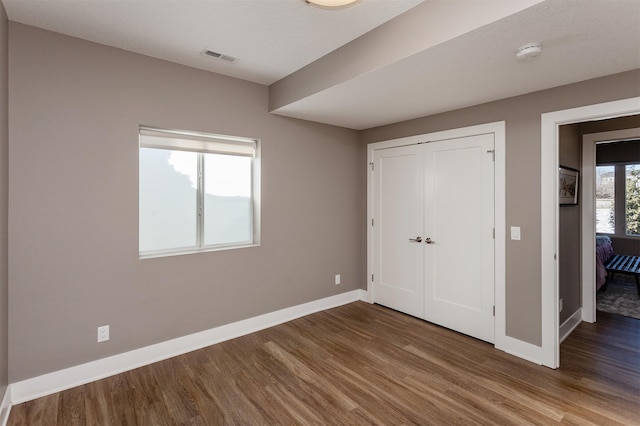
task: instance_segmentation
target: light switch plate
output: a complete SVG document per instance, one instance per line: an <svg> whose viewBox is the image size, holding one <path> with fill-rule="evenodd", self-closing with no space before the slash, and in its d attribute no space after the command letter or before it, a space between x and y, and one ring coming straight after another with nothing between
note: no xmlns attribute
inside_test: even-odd
<svg viewBox="0 0 640 426"><path fill-rule="evenodd" d="M521 240L521 228L516 226L512 226L511 229L511 240Z"/></svg>

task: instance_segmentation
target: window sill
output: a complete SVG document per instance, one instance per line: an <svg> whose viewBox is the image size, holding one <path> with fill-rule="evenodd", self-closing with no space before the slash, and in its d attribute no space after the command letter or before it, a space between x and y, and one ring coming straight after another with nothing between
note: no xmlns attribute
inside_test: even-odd
<svg viewBox="0 0 640 426"><path fill-rule="evenodd" d="M139 253L139 259L143 260L146 259L152 259L157 258L179 256L183 255L198 254L211 252L224 251L248 248L254 247L258 247L261 245L258 243L251 243L249 244L242 244L230 246L208 247L204 248L179 250L156 252Z"/></svg>

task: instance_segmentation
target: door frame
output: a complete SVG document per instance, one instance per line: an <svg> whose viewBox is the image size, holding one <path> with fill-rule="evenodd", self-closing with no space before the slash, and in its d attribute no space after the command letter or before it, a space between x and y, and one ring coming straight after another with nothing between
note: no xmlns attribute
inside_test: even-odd
<svg viewBox="0 0 640 426"><path fill-rule="evenodd" d="M558 173L559 161L558 157L559 135L559 126L587 121L600 120L636 114L640 113L640 96L626 99L541 114L541 285L541 311L542 333L541 360L543 365L552 368L559 368L559 301L557 248L559 247L559 232Z"/></svg>
<svg viewBox="0 0 640 426"><path fill-rule="evenodd" d="M506 155L505 150L506 140L505 135L506 121L499 121L490 123L436 132L371 143L367 145L367 283L367 294L366 299L369 303L373 303L373 294L371 286L373 270L373 251L372 247L373 235L372 221L373 217L373 181L372 176L373 154L375 150L437 141L486 134L494 134L495 165L494 174L494 190L495 240L494 255L495 286L494 290L495 316L494 347L506 351L506 214Z"/></svg>

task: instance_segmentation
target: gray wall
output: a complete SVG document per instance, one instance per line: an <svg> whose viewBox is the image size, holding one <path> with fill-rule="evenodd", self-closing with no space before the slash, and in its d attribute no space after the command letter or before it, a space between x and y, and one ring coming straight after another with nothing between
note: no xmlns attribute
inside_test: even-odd
<svg viewBox="0 0 640 426"><path fill-rule="evenodd" d="M8 241L8 152L8 33L8 21L3 4L0 1L0 398L4 395L8 382Z"/></svg>
<svg viewBox="0 0 640 426"><path fill-rule="evenodd" d="M9 311L9 380L14 382L290 306L364 287L367 261L363 223L366 217L366 193L363 181L365 161L356 131L275 116L268 113L267 87L174 64L10 22L10 114L9 277L11 300ZM138 128L139 124L259 138L262 142L262 247L142 260L138 259ZM111 325L111 341L96 344L96 326ZM334 286L334 274L342 274L342 285Z"/></svg>
<svg viewBox="0 0 640 426"><path fill-rule="evenodd" d="M506 335L537 345L541 345L541 260L540 169L541 113L555 111L609 101L628 98L640 95L640 69L627 72L467 108L367 130L362 133L362 142L367 143L497 121L506 120L506 203L507 230L510 226L521 226L522 241L507 241L506 278Z"/></svg>
<svg viewBox="0 0 640 426"><path fill-rule="evenodd" d="M565 321L581 307L581 211L580 207L582 203L581 194L582 180L579 178L578 189L578 205L562 205L559 209L559 251L558 255L559 277L559 296L563 301L563 309L560 315L560 325ZM582 146L582 136L580 132L580 124L561 125L559 135L559 164L566 167L581 170Z"/></svg>

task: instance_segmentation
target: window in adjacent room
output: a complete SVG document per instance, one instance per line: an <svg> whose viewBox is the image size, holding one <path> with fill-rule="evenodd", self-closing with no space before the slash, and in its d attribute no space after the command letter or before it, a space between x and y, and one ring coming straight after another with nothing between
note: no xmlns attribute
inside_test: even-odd
<svg viewBox="0 0 640 426"><path fill-rule="evenodd" d="M180 131L168 131L144 127L140 129L139 168L139 250L141 258L252 246L259 244L258 223L259 202L258 141L253 139Z"/></svg>
<svg viewBox="0 0 640 426"><path fill-rule="evenodd" d="M640 236L640 164L628 164L602 165L596 167L596 232L621 236ZM616 209L625 209L619 213Z"/></svg>

